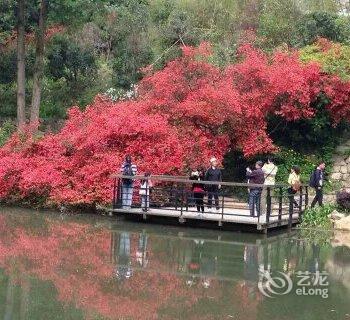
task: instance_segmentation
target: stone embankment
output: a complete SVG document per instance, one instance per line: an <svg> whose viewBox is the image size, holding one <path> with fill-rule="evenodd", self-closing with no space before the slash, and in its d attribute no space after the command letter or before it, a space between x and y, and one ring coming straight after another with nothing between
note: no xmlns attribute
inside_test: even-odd
<svg viewBox="0 0 350 320"><path fill-rule="evenodd" d="M335 211L329 216L333 223L333 228L337 230L346 231L350 231L350 215L348 216L342 213L340 213L335 210Z"/></svg>
<svg viewBox="0 0 350 320"><path fill-rule="evenodd" d="M333 157L333 166L330 172L330 181L332 182L333 188L332 193L325 195L325 202L329 202L334 203L336 200L336 195L337 191L344 190L350 193L350 139L345 141L345 142L338 146Z"/></svg>
<svg viewBox="0 0 350 320"><path fill-rule="evenodd" d="M336 150L335 154L333 158L333 166L330 177L334 184L339 184L337 187L340 189L347 189L350 193L350 140L347 141L340 145Z"/></svg>

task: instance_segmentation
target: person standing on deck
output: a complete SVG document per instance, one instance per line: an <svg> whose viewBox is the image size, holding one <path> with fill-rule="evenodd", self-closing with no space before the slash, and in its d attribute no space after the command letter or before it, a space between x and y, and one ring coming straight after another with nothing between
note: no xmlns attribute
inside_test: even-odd
<svg viewBox="0 0 350 320"><path fill-rule="evenodd" d="M249 167L246 170L246 175L249 180L249 184L260 185L261 185L261 187L257 186L254 186L250 188L249 197L249 202L250 216L255 217L255 211L257 214L257 216L260 216L260 207L262 188L265 180L264 175L264 173L262 169L263 163L262 161L257 161L255 166L255 170L252 171Z"/></svg>
<svg viewBox="0 0 350 320"><path fill-rule="evenodd" d="M132 204L133 190L134 183L133 179L123 178L122 181L121 195L122 197L122 208L125 209L130 209ZM137 167L136 165L132 163L132 160L130 155L125 156L125 161L122 165L120 170L122 175L131 177L137 174Z"/></svg>
<svg viewBox="0 0 350 320"><path fill-rule="evenodd" d="M324 176L324 171L326 166L324 161L320 161L317 167L313 172L312 174L311 174L309 186L315 189L316 194L311 204L311 208L313 208L318 202L319 206L323 206L323 196Z"/></svg>
<svg viewBox="0 0 350 320"><path fill-rule="evenodd" d="M204 193L205 195L204 185L199 182L204 180L204 170L201 168L199 168L195 171L191 172L190 178L188 179L196 181L192 186L193 198L194 198L197 209L198 214L200 215L204 213Z"/></svg>
<svg viewBox="0 0 350 320"><path fill-rule="evenodd" d="M268 162L263 165L262 169L264 173L264 177L265 179L264 183L264 187L262 191L261 200L261 214L265 214L266 213L267 193L267 187L272 187L275 185L277 172L278 172L278 168L274 163L274 161L272 157L268 157L267 161Z"/></svg>
<svg viewBox="0 0 350 320"><path fill-rule="evenodd" d="M299 205L294 198L294 195L299 191L300 191L301 184L300 175L300 168L297 166L293 166L291 169L291 171L288 180L289 187L287 191L288 191L290 201L293 203L296 208L300 207L299 206Z"/></svg>
<svg viewBox="0 0 350 320"><path fill-rule="evenodd" d="M217 182L221 182L222 180L222 175L221 170L217 168L217 159L214 157L210 159L210 168L206 171L205 178L206 181ZM219 199L218 195L219 193L219 189L222 187L218 184L212 184L214 185L209 185L207 186L208 196L208 207L209 211L212 211L212 202L214 197L216 209L217 213L220 209L219 204Z"/></svg>
<svg viewBox="0 0 350 320"><path fill-rule="evenodd" d="M264 179L265 177L264 185L273 186L275 185L276 176L278 171L278 167L274 164L274 161L272 157L270 157L267 159L267 163L264 164L262 168L262 169L264 173Z"/></svg>
<svg viewBox="0 0 350 320"><path fill-rule="evenodd" d="M146 172L144 176L146 178L141 180L139 194L141 198L141 205L142 211L146 212L147 211L149 210L150 202L150 188L154 187L153 186L152 180L151 180L148 178L152 175L151 174L150 172Z"/></svg>

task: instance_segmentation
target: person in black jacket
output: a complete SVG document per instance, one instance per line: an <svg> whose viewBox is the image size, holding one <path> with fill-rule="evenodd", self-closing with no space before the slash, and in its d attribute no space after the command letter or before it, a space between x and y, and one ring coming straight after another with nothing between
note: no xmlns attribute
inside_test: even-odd
<svg viewBox="0 0 350 320"><path fill-rule="evenodd" d="M326 166L324 161L320 161L317 167L313 172L311 175L310 180L310 186L314 188L316 193L316 194L311 204L311 208L313 208L318 202L319 206L323 206L323 196L324 176L324 171Z"/></svg>
<svg viewBox="0 0 350 320"><path fill-rule="evenodd" d="M211 158L210 161L211 166L210 167L206 172L205 176L205 180L208 181L217 182L221 182L222 180L222 175L221 170L217 168L217 159L215 158ZM215 203L216 209L218 212L220 210L219 203L219 199L218 194L221 187L219 184L212 184L214 185L209 185L207 186L208 196L208 207L209 211L212 211L212 201L213 197L215 199Z"/></svg>
<svg viewBox="0 0 350 320"><path fill-rule="evenodd" d="M249 180L249 184L255 185L250 188L249 195L249 202L250 216L254 217L256 216L260 216L261 208L261 196L264 183L265 180L264 175L264 171L262 170L263 162L261 161L257 161L255 165L255 170L252 170L248 167L246 170L246 175ZM261 185L261 187L259 186L257 185ZM256 215L255 214L256 211Z"/></svg>

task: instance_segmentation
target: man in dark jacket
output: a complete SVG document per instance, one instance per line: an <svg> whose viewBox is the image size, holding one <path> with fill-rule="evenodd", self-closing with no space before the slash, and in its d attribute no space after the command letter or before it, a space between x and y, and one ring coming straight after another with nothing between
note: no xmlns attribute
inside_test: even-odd
<svg viewBox="0 0 350 320"><path fill-rule="evenodd" d="M210 167L206 172L205 176L205 180L208 181L217 182L221 182L222 180L222 175L221 170L217 168L217 159L215 158L211 158L210 161L211 166ZM212 211L212 200L214 196L216 209L218 212L220 208L219 205L219 199L218 194L221 187L221 186L217 184L212 184L214 185L209 185L207 186L208 196L208 207L209 211Z"/></svg>
<svg viewBox="0 0 350 320"><path fill-rule="evenodd" d="M323 196L324 176L325 165L324 161L321 161L311 175L310 180L310 186L314 188L316 193L316 194L311 204L311 208L313 208L318 202L319 206L323 206Z"/></svg>
<svg viewBox="0 0 350 320"><path fill-rule="evenodd" d="M258 185L263 185L260 187L258 186L254 186L250 188L249 193L249 204L250 214L253 218L255 215L255 210L257 214L257 216L260 216L260 208L261 198L262 188L265 180L264 177L264 173L262 169L263 164L262 161L257 161L255 167L256 169L252 171L250 168L247 168L247 172L246 175L249 180L249 184Z"/></svg>

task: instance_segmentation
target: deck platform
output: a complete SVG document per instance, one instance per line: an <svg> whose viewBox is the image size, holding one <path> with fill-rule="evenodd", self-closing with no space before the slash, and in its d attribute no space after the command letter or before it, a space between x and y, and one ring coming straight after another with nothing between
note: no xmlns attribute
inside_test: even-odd
<svg viewBox="0 0 350 320"><path fill-rule="evenodd" d="M225 209L224 214L213 212L205 212L202 214L192 211L184 211L182 212L173 208L153 208L145 212L138 208L124 209L121 208L117 209L110 209L107 211L124 216L142 216L143 219L146 220L152 217L159 217L177 219L180 224L186 224L189 220L196 221L217 223L219 227L229 224L249 225L258 231L263 231L274 228L286 226L290 225L289 216L290 215L279 218L278 216L270 216L268 222L266 214L259 217L251 217L248 209ZM299 223L299 213L293 213L292 218L292 225Z"/></svg>
<svg viewBox="0 0 350 320"><path fill-rule="evenodd" d="M291 227L300 222L302 214L308 204L308 193L307 186L302 186L299 193L296 198L299 203L299 207L295 208L292 202L292 198L286 193L287 187L281 185L269 187L255 186L263 189L262 196L261 213L259 217L252 217L247 203L238 200L243 194L247 194L247 189L253 186L243 183L220 182L221 188L219 194L219 210L207 210L208 203L205 201L205 212L200 214L198 213L194 204L195 200L192 193L191 188L193 181L181 178L171 177L151 177L153 182L158 179L158 185L153 188L152 192L149 196L149 204L146 210L142 210L139 194L140 188L137 180L143 179L145 177L135 176L131 177L134 181L132 207L127 209L122 205L123 197L122 179L127 179L123 176L117 174L114 187L114 198L112 208L106 210L112 214L119 215L129 218L135 218L145 221L149 220L153 221L160 220L164 223L176 223L181 225L202 226L207 226L211 225L217 228L241 230L243 231L246 227L254 231L267 233L268 230L283 227ZM213 182L202 181L203 184L213 184Z"/></svg>

